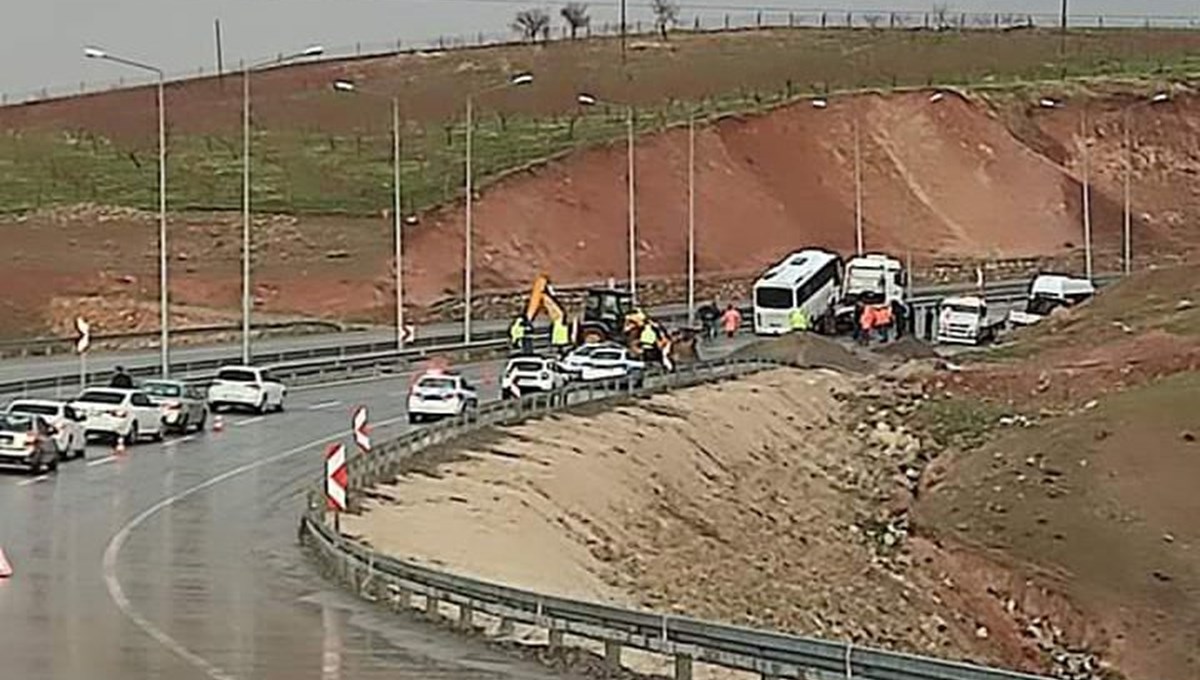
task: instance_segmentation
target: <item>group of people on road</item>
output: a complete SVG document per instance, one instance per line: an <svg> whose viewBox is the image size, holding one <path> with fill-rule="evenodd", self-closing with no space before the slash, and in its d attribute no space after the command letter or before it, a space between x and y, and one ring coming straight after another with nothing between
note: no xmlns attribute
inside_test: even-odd
<svg viewBox="0 0 1200 680"><path fill-rule="evenodd" d="M731 338L735 336L743 321L742 315L735 305L729 303L723 312L714 299L696 310L702 325L703 335L706 339L712 340L718 336L718 328L725 333L726 337Z"/></svg>
<svg viewBox="0 0 1200 680"><path fill-rule="evenodd" d="M901 337L905 330L908 319L905 306L900 302L875 304L859 303L857 312L856 338L860 344L867 345L876 339L886 342Z"/></svg>

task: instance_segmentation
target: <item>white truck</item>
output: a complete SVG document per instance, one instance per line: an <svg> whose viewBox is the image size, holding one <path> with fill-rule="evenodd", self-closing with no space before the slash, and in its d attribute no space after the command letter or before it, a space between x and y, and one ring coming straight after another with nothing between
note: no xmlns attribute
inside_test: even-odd
<svg viewBox="0 0 1200 680"><path fill-rule="evenodd" d="M1009 324L1015 326L1027 326L1039 322L1057 308L1073 306L1094 296L1096 291L1093 283L1089 279L1056 274L1043 274L1036 276L1031 285L1028 301L1024 310L1013 310L1008 317Z"/></svg>
<svg viewBox="0 0 1200 680"><path fill-rule="evenodd" d="M940 300L936 340L940 344L982 345L993 341L1006 324L1005 316L996 316L990 313L985 299L978 296L954 296Z"/></svg>
<svg viewBox="0 0 1200 680"><path fill-rule="evenodd" d="M844 269L843 286L840 299L834 311L838 332L852 331L858 324L857 313L859 303L878 305L895 303L894 307L903 314L907 314L906 291L908 280L904 266L899 260L884 254L872 253L848 259ZM902 327L907 318L897 318L896 323Z"/></svg>

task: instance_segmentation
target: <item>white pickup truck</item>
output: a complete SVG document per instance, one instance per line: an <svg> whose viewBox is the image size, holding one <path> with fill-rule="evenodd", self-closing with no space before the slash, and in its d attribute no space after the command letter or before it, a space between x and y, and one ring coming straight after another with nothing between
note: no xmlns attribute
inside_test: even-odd
<svg viewBox="0 0 1200 680"><path fill-rule="evenodd" d="M981 345L991 342L1006 325L1006 318L989 313L986 300L976 296L955 296L943 299L939 304L939 311L937 331L937 342L944 344Z"/></svg>

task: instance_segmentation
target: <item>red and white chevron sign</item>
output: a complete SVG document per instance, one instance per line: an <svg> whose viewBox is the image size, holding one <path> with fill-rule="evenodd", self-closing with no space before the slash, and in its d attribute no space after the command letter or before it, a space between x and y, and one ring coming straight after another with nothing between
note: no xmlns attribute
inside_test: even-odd
<svg viewBox="0 0 1200 680"><path fill-rule="evenodd" d="M362 452L367 453L371 452L371 444L369 435L370 431L368 420L367 408L364 406L360 406L353 412L352 423L352 431L355 442L358 447Z"/></svg>
<svg viewBox="0 0 1200 680"><path fill-rule="evenodd" d="M326 453L325 470L325 493L329 509L341 512L346 510L348 476L345 447L341 444L331 444Z"/></svg>

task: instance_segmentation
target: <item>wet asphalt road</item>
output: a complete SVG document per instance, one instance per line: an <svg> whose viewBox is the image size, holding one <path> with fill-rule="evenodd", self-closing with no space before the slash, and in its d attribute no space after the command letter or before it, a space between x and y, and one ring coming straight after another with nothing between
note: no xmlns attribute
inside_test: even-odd
<svg viewBox="0 0 1200 680"><path fill-rule="evenodd" d="M310 567L296 544L296 528L304 491L320 475L323 445L338 439L348 442L349 409L358 404L368 405L373 423L401 418L408 382L403 378L292 393L286 413L264 417L226 416L226 430L158 444L141 443L116 460L105 447L90 446L87 460L64 463L57 474L35 479L18 472L0 472L0 543L16 573L0 585L0 677L26 680L168 678L172 680L265 678L336 680L342 678L561 678L547 669L410 619L383 613L327 585ZM400 423L378 427L374 436L381 440L408 426ZM495 364L475 371L479 378L494 378Z"/></svg>
<svg viewBox="0 0 1200 680"><path fill-rule="evenodd" d="M564 677L543 667L408 617L383 612L330 586L313 570L295 542L305 492L321 475L324 446L336 440L352 446L349 435L350 410L360 404L368 406L376 442L397 435L408 427L403 407L411 376L291 392L286 413L265 416L225 415L225 430L132 446L122 458L113 457L107 447L90 446L86 460L62 463L57 474L33 478L22 472L0 471L0 543L16 573L0 582L0 678L115 680L166 678L173 680L324 680L389 678L546 679ZM497 397L498 361L465 368L485 399ZM725 341L707 357L727 352Z"/></svg>

